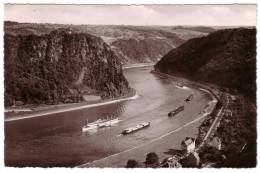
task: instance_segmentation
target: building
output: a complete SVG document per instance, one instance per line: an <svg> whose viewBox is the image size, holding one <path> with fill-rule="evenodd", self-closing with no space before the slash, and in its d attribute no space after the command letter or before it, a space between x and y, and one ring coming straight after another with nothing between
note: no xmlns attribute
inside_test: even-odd
<svg viewBox="0 0 260 173"><path fill-rule="evenodd" d="M196 142L195 138L190 137L186 137L185 140L182 141L181 146L184 148L182 149L186 149L186 152L189 153L194 152L196 145L195 141Z"/></svg>

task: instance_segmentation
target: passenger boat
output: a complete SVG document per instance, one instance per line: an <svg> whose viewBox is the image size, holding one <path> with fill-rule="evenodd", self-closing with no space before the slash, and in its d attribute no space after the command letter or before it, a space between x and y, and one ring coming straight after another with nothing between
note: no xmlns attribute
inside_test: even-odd
<svg viewBox="0 0 260 173"><path fill-rule="evenodd" d="M168 114L169 118L170 117L174 116L184 110L184 105L182 105L177 107L172 111L170 112Z"/></svg>
<svg viewBox="0 0 260 173"><path fill-rule="evenodd" d="M150 122L144 122L137 125L138 126L128 128L122 131L121 133L122 135L126 135L140 130L150 126Z"/></svg>
<svg viewBox="0 0 260 173"><path fill-rule="evenodd" d="M89 131L95 129L106 127L108 127L119 122L119 118L117 117L118 118L103 119L99 119L94 122L90 123L88 123L88 119L86 125L83 126L82 129L83 132Z"/></svg>

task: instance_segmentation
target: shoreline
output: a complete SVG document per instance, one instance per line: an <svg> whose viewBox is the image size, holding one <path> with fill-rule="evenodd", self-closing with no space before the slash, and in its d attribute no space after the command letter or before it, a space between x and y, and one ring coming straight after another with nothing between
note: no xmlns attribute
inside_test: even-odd
<svg viewBox="0 0 260 173"><path fill-rule="evenodd" d="M152 66L156 64L153 62L150 63L143 63L131 64L122 66L123 71L125 69L135 68L144 67Z"/></svg>
<svg viewBox="0 0 260 173"><path fill-rule="evenodd" d="M96 107L105 105L112 104L124 101L133 100L134 100L140 97L136 91L135 92L135 93L131 95L127 96L120 97L113 100L104 100L100 102L91 104L75 103L73 103L69 105L64 105L64 107L62 108L56 108L52 110L48 109L42 111L46 111L44 112L38 112L28 111L33 114L31 114L26 116L18 117L5 118L4 122L8 122L25 119L37 117L44 116L56 113L69 112L69 111L80 110L80 109ZM82 105L77 105L77 106L74 104L84 104ZM70 106L75 106L73 107L68 107Z"/></svg>
<svg viewBox="0 0 260 173"><path fill-rule="evenodd" d="M152 70L151 73L153 73L163 77L167 77L168 78L177 80L181 81L182 84L187 85L191 85L191 86L208 93L212 95L219 101L220 97L220 92L217 85L212 84L201 81L197 81L190 79L178 76L176 76L164 73L154 70Z"/></svg>
<svg viewBox="0 0 260 173"><path fill-rule="evenodd" d="M138 98L139 96L136 90L134 94L130 93L127 95L112 99L102 100L95 103L86 103L82 102L78 103L60 104L54 105L35 106L34 108L26 107L8 108L4 108L4 114L7 113L12 113L16 114L21 113L27 113L30 115L5 115L4 120L4 122L16 121L17 120L32 118L42 116L51 115L49 114L59 113L87 108L96 107L111 104L129 100L133 100ZM155 64L153 63L140 63L138 64L134 64L123 66L122 67L123 71L125 69L138 68L143 67L152 66Z"/></svg>

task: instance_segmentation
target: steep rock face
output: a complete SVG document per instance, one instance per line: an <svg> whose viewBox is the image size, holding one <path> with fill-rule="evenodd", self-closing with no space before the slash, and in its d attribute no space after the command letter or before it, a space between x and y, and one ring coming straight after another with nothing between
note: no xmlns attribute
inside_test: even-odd
<svg viewBox="0 0 260 173"><path fill-rule="evenodd" d="M4 39L4 44L5 90L5 105L10 106L16 101L22 101L28 104L42 103L51 104L55 104L61 102L76 102L81 101L83 95L99 95L103 98L111 98L127 94L130 90L128 83L124 77L122 71L121 63L111 49L100 38L84 33L74 33L71 31L61 29L55 30L48 34L39 35L15 35L5 34Z"/></svg>
<svg viewBox="0 0 260 173"><path fill-rule="evenodd" d="M209 27L203 27L171 26L131 26L107 25L103 26L93 25L71 25L49 24L21 23L6 21L4 27L5 33L16 35L27 35L31 34L38 35L48 34L52 31L56 29L63 28L69 29L79 33L88 33L102 38L111 48L119 59L121 63L125 65L137 63L157 62L157 61L171 50L177 47L189 39L204 36L211 32L212 32L216 29Z"/></svg>
<svg viewBox="0 0 260 173"><path fill-rule="evenodd" d="M200 38L195 38L188 41L178 48L171 51L160 60L155 66L155 70L157 70L165 73L179 75L214 83L224 87L233 88L239 90L244 94L254 99L256 96L256 29L251 29L240 28L238 29L229 29L217 31L207 36Z"/></svg>

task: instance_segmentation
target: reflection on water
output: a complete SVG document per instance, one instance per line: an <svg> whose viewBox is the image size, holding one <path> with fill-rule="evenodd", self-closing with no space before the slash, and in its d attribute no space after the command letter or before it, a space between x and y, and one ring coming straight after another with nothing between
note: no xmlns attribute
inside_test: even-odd
<svg viewBox="0 0 260 173"><path fill-rule="evenodd" d="M105 157L112 154L143 144L181 126L181 125L196 119L199 115L199 111L204 108L209 100L209 96L201 91L188 88L179 88L175 87L177 82L167 80L150 73L151 67L145 67L141 68L125 69L124 73L130 84L138 93L141 96L136 100L128 101L96 107L54 114L53 115L15 121L5 122L5 161L7 165L14 166L74 166ZM109 116L115 116L122 120L113 126L99 129L83 134L81 129L86 123L87 118L89 123L95 121L100 118L105 118ZM191 103L185 105L185 110L177 116L170 118L167 117L168 112L175 108L175 106L181 103L185 104L184 100L189 94L193 94L194 97ZM151 126L132 134L121 136L120 133L126 128L131 127L146 121L151 122Z"/></svg>

